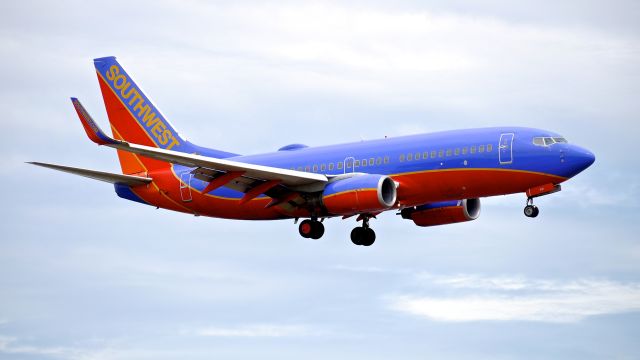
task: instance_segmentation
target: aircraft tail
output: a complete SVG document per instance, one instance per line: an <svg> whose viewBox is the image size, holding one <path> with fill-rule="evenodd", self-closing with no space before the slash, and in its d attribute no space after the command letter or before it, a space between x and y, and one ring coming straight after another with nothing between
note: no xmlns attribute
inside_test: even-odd
<svg viewBox="0 0 640 360"><path fill-rule="evenodd" d="M94 62L100 87L114 138L132 143L188 153L197 153L213 157L224 158L236 155L231 153L204 148L194 145L182 137L168 121L117 61L115 57L94 58ZM169 163L163 163L121 151L117 151L124 174L138 173L163 167L169 167Z"/></svg>

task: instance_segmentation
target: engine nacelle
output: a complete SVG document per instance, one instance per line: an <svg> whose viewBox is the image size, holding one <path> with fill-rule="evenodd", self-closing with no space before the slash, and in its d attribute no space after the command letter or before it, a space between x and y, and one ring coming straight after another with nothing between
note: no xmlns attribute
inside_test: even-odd
<svg viewBox="0 0 640 360"><path fill-rule="evenodd" d="M449 224L474 220L479 217L481 207L479 199L475 198L473 199L466 199L458 201L453 201L434 203L411 208L406 208L401 211L402 218L413 220L416 225L424 227Z"/></svg>
<svg viewBox="0 0 640 360"><path fill-rule="evenodd" d="M322 194L322 203L330 214L339 215L349 215L357 213L382 211L386 210L395 205L397 197L396 183L389 177L383 175L367 174L362 174L332 182L327 185Z"/></svg>

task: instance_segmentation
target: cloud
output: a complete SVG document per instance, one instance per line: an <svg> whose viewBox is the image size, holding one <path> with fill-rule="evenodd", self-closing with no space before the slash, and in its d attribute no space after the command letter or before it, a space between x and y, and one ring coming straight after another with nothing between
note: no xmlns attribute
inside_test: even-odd
<svg viewBox="0 0 640 360"><path fill-rule="evenodd" d="M206 327L195 331L195 334L199 336L214 337L296 337L314 335L316 335L320 332L314 331L305 325L261 324L249 324L251 325L246 325L231 327Z"/></svg>
<svg viewBox="0 0 640 360"><path fill-rule="evenodd" d="M395 310L438 321L455 322L482 321L530 321L564 323L578 322L590 316L640 311L640 283L623 283L606 280L582 279L574 281L532 280L521 277L485 277L477 275L462 275L443 277L423 275L420 281L427 281L431 287L445 288L446 296L405 294L392 296L390 300L390 307Z"/></svg>

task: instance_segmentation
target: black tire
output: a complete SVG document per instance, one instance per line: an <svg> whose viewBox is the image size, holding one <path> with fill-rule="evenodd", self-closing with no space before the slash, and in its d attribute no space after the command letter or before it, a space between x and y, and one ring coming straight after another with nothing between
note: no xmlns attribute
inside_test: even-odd
<svg viewBox="0 0 640 360"><path fill-rule="evenodd" d="M306 238L310 238L311 236L314 232L314 228L313 221L306 219L301 222L299 226L299 232L302 237Z"/></svg>
<svg viewBox="0 0 640 360"><path fill-rule="evenodd" d="M315 240L320 239L323 235L325 231L324 225L321 222L317 221L312 221L312 232L310 236L310 238Z"/></svg>
<svg viewBox="0 0 640 360"><path fill-rule="evenodd" d="M370 246L375 242L376 236L376 235L373 229L369 228L364 228L364 235L365 235L363 240L362 243L363 246Z"/></svg>
<svg viewBox="0 0 640 360"><path fill-rule="evenodd" d="M534 211L531 217L534 218L538 216L539 214L539 208L537 206L533 206L534 210Z"/></svg>
<svg viewBox="0 0 640 360"><path fill-rule="evenodd" d="M524 215L527 217L535 217L535 209L537 208L532 205L526 205L524 209Z"/></svg>
<svg viewBox="0 0 640 360"><path fill-rule="evenodd" d="M362 245L362 241L364 240L364 228L361 227L357 227L352 230L350 237L351 237L351 241L356 245Z"/></svg>

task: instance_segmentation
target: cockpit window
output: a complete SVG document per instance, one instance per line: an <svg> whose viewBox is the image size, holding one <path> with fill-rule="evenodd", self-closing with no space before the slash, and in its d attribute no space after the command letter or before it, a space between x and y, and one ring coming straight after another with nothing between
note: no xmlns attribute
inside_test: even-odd
<svg viewBox="0 0 640 360"><path fill-rule="evenodd" d="M561 137L534 137L533 139L533 143L534 145L543 146L550 146L556 143L568 143L568 142L565 138Z"/></svg>

